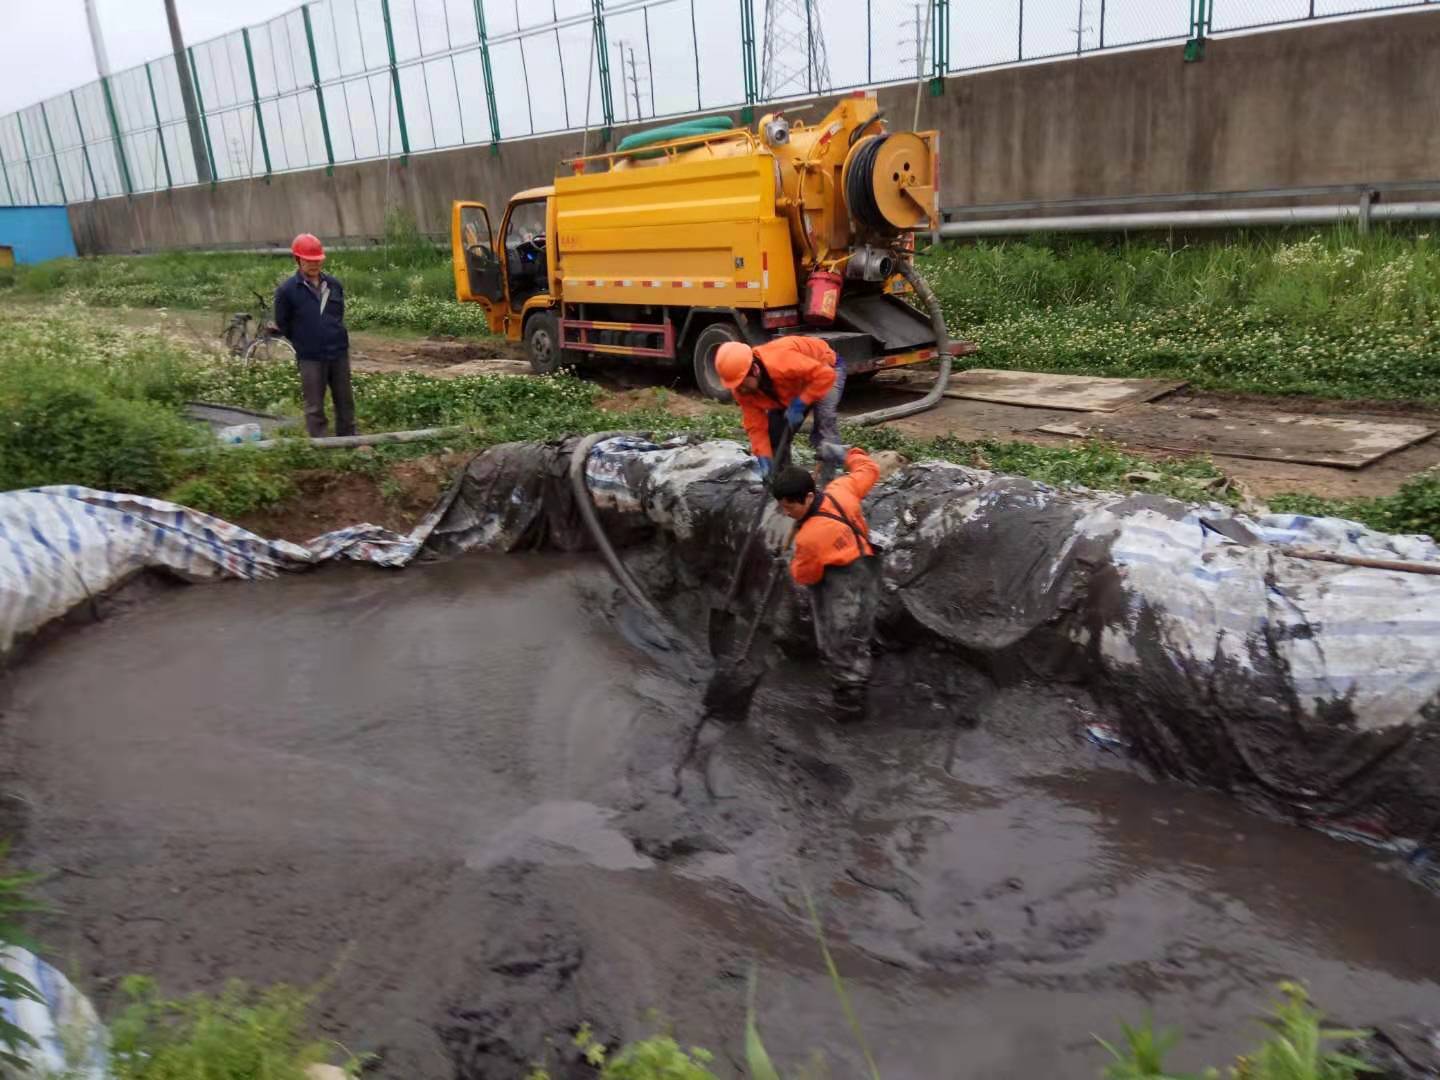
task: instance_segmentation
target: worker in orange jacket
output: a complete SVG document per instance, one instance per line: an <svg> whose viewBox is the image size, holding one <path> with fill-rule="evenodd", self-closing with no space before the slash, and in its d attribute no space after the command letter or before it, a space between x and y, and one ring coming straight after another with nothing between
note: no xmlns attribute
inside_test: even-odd
<svg viewBox="0 0 1440 1080"><path fill-rule="evenodd" d="M811 473L799 467L788 467L777 474L771 488L781 512L797 522L790 575L797 584L809 587L818 647L831 679L837 722L863 719L866 690L872 669L871 638L879 594L878 562L861 504L880 476L876 463L861 449L851 448L844 458L846 473L819 490Z"/></svg>
<svg viewBox="0 0 1440 1080"><path fill-rule="evenodd" d="M797 432L812 409L815 415L810 440L824 466L832 468L841 464L837 408L845 387L845 365L822 339L789 334L754 348L740 341L723 343L716 352L716 371L723 385L730 390L741 409L744 424L763 479L786 467L789 457L774 462L774 449L786 428Z"/></svg>

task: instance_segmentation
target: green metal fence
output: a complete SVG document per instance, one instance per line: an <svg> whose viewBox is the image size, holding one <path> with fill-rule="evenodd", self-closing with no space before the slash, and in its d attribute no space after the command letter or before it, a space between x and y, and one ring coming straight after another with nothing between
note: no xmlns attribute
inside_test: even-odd
<svg viewBox="0 0 1440 1080"><path fill-rule="evenodd" d="M587 127L604 131L621 122L735 108L747 119L765 101L922 78L940 93L940 79L955 72L1165 41L1187 41L1186 59L1199 59L1206 35L1359 13L1429 6L1416 0L550 0L394 0L317 0L271 20L189 47L185 65L202 120L199 138L190 138L176 57L167 55L0 118L0 205L63 203L154 192L199 182L205 173L218 182L387 157L403 162L413 153L506 140Z"/></svg>

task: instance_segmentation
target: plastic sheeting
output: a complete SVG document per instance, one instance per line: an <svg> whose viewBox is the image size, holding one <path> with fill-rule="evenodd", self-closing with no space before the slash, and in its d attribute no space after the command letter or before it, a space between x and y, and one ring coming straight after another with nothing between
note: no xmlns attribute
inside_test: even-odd
<svg viewBox="0 0 1440 1080"><path fill-rule="evenodd" d="M43 1001L0 999L0 1015L30 1036L35 1045L17 1047L19 1056L27 1062L36 1076L64 1077L68 1080L103 1080L110 1076L108 1065L108 1035L89 1000L74 987L62 973L21 947L8 947L0 951L0 966L26 979L38 992Z"/></svg>
<svg viewBox="0 0 1440 1080"><path fill-rule="evenodd" d="M17 639L110 590L144 569L165 570L192 582L227 578L258 579L340 557L392 567L407 564L420 550L440 511L433 512L411 533L403 536L375 525L359 525L324 534L303 545L265 539L215 517L165 501L77 487L48 487L0 494L0 659L6 655Z"/></svg>

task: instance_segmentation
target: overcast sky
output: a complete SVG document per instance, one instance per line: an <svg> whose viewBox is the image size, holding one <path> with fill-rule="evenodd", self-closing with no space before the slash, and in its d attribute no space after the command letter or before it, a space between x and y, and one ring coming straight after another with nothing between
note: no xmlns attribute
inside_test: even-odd
<svg viewBox="0 0 1440 1080"><path fill-rule="evenodd" d="M0 115L95 79L97 74L85 24L84 0L0 0ZM170 48L163 0L96 0L111 67L117 71L168 53ZM178 8L186 41L200 41L245 24L258 23L295 6L298 0L179 0Z"/></svg>

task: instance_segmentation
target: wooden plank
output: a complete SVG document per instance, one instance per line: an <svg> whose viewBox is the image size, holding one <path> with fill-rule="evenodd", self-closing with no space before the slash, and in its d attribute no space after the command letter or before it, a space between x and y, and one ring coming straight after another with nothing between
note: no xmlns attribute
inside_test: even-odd
<svg viewBox="0 0 1440 1080"><path fill-rule="evenodd" d="M975 368L953 374L944 395L948 397L1035 408L1088 412L1110 412L1156 399L1186 386L1184 380L1123 379ZM909 379L885 379L884 385L915 391L928 390L934 379L929 373Z"/></svg>
<svg viewBox="0 0 1440 1080"><path fill-rule="evenodd" d="M1036 431L1078 438L1106 438L1123 444L1183 452L1359 469L1385 456L1431 437L1436 429L1419 425L1325 416L1280 413L1219 415L1208 409L1190 413L1181 408L1154 406L1120 416L1069 423L1042 424Z"/></svg>

